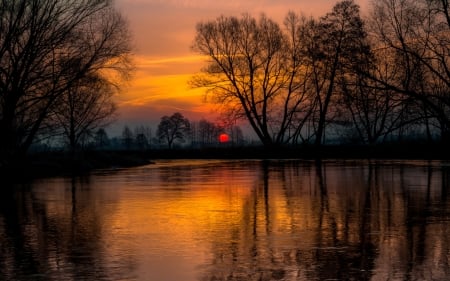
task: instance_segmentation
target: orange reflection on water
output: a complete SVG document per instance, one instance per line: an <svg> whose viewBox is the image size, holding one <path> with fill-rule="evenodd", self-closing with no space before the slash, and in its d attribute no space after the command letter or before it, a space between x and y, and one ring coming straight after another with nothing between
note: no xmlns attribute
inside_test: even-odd
<svg viewBox="0 0 450 281"><path fill-rule="evenodd" d="M93 279L98 280L286 280L403 280L407 279L444 280L450 273L450 192L448 185L450 172L445 165L425 163L340 163L326 162L321 165L299 161L158 161L155 165L95 174L84 181L50 180L35 183L32 187L14 194L14 200L4 200L0 206L0 241L5 248L0 254L0 273L12 280L41 273L49 280Z"/></svg>
<svg viewBox="0 0 450 281"><path fill-rule="evenodd" d="M129 249L139 258L140 262L136 269L140 276L145 276L151 280L195 280L196 268L201 265L207 263L211 256L211 247L210 242L218 239L225 239L229 243L229 238L224 234L232 227L239 227L242 220L241 209L244 202L251 192L251 188L233 182L233 172L220 169L197 170L184 166L177 169L173 167L158 169L158 177L152 176L148 187L128 185L129 191L122 195L123 199L117 205L116 211L109 222L111 232L106 235L115 238L115 243L108 250L108 256L119 256L123 254L123 248ZM175 264L178 269L175 272L172 268ZM116 241L119 236L121 241Z"/></svg>

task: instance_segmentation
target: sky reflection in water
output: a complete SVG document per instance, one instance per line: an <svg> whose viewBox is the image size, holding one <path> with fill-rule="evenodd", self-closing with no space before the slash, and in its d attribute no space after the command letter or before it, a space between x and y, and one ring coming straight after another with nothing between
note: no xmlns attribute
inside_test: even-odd
<svg viewBox="0 0 450 281"><path fill-rule="evenodd" d="M326 161L322 163L295 161L159 161L154 165L122 170L100 172L85 178L57 178L41 180L17 188L16 192L3 192L0 201L0 280L162 280L166 281L217 280L446 280L450 274L450 167L448 163L415 161L405 162Z"/></svg>

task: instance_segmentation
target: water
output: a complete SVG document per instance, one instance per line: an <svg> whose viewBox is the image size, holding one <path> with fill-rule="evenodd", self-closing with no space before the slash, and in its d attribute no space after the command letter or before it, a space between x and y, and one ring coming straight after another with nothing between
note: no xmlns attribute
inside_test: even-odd
<svg viewBox="0 0 450 281"><path fill-rule="evenodd" d="M178 161L158 161L153 165L128 169L99 171L85 178L54 178L37 180L29 184L16 186L14 192L3 192L0 201L0 280L135 280L170 281L267 280L450 280L450 164L438 161L386 161L380 162L354 161L325 161L320 165L314 162L273 160L269 161Z"/></svg>

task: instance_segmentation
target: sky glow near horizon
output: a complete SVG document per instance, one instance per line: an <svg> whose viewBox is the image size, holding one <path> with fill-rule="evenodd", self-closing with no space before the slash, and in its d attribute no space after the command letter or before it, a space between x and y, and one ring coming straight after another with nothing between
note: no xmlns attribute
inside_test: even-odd
<svg viewBox="0 0 450 281"><path fill-rule="evenodd" d="M281 24L286 14L290 11L301 13L307 16L319 17L327 13L339 1L335 0L220 0L116 0L115 4L117 8L127 20L132 37L133 55L136 68L131 79L117 99L119 111L118 121L112 127L112 132L119 135L124 125L132 127L140 125L156 126L162 116L179 112L194 122L203 118L215 122L217 117L214 105L204 102L204 89L191 89L188 84L189 79L205 65L205 58L190 49L195 36L195 27L197 23L212 20L222 15L229 16L239 16L246 12L256 17L263 13ZM362 15L365 12L368 0L355 0L361 7Z"/></svg>

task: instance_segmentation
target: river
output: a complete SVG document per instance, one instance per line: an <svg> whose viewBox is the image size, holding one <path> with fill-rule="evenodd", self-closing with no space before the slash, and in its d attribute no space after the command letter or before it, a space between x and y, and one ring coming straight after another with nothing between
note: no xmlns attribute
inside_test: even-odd
<svg viewBox="0 0 450 281"><path fill-rule="evenodd" d="M327 160L322 162L285 160L158 160L154 164L133 168L96 171L88 176L75 178L55 177L35 180L29 183L2 187L0 203L0 280L140 280L163 281L300 280L450 280L450 163L442 161L399 161Z"/></svg>

